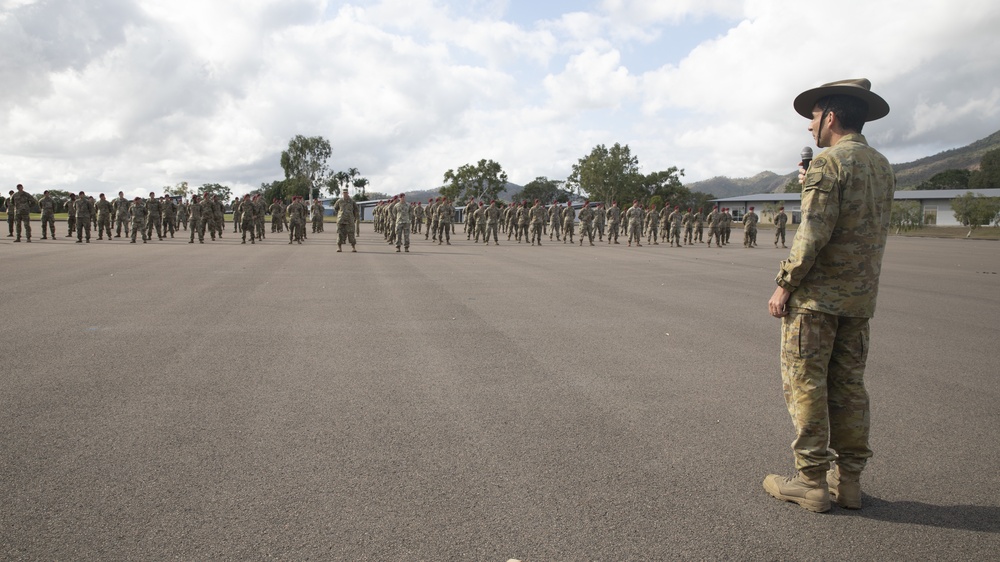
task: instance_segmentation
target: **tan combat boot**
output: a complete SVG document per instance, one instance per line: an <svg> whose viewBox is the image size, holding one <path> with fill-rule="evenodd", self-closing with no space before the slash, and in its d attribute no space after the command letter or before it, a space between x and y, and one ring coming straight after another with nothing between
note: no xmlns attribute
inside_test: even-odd
<svg viewBox="0 0 1000 562"><path fill-rule="evenodd" d="M861 491L859 479L860 474L846 471L842 471L840 467L836 467L827 472L826 478L828 485L830 496L840 507L848 509L861 509Z"/></svg>
<svg viewBox="0 0 1000 562"><path fill-rule="evenodd" d="M819 513L829 511L831 507L828 485L823 473L809 475L800 471L794 478L787 478L777 475L768 475L763 482L763 487L769 494L778 499L796 503L807 510Z"/></svg>

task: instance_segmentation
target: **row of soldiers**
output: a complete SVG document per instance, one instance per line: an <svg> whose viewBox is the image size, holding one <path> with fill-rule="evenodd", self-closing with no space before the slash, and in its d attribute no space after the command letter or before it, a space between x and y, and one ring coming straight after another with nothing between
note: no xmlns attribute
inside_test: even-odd
<svg viewBox="0 0 1000 562"><path fill-rule="evenodd" d="M266 200L258 194L251 197L251 202L256 220L262 224L266 222L266 214L271 216L270 233L280 233L291 229L288 208L291 204L287 205L279 198L274 198L271 204L267 205ZM325 208L319 199L313 199L312 204L306 209L311 222L311 233L324 232L324 220ZM231 204L234 233L242 230L244 204L244 199L236 197ZM263 226L257 230L258 239L263 238ZM300 203L305 205L305 201L300 198ZM304 232L302 238L307 238Z"/></svg>
<svg viewBox="0 0 1000 562"><path fill-rule="evenodd" d="M721 246L729 245L734 218L729 209L716 206L706 216L702 209L682 211L679 206L657 210L655 203L645 207L636 200L624 213L615 200L607 210L602 202L593 207L586 200L578 213L569 203L565 207L558 202L544 207L537 198L532 206L525 200L499 208L494 200L488 205L471 199L465 210L465 231L467 239L488 244L491 233L495 244L499 245L497 231L508 233L506 238L541 245L546 229L550 240L573 244L578 220L580 231L579 242L593 245L595 236L602 242L607 232L607 244L618 244L619 231L628 237L628 245L640 246L644 235L648 244L658 245L661 238L675 248L704 242L704 231L707 224L709 232L707 244ZM450 245L450 236L455 230L455 208L446 197L431 198L425 208L421 202L405 203L405 196L396 196L392 200L380 202L372 213L376 232L382 233L389 244L397 244L400 205L406 204L408 208L406 213L407 233L420 233L423 225L427 227L425 238ZM744 248L756 247L757 225L759 218L751 207L742 220L744 227ZM782 206L775 217L775 247L780 242L784 248L787 217Z"/></svg>

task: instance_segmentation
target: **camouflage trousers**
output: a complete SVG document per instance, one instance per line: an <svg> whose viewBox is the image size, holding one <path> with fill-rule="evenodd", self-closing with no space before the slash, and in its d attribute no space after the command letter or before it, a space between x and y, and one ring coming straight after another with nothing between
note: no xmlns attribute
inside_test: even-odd
<svg viewBox="0 0 1000 562"><path fill-rule="evenodd" d="M121 236L123 226L124 226L125 236L128 237L129 235L129 218L126 216L117 216L115 221L116 229L116 236Z"/></svg>
<svg viewBox="0 0 1000 562"><path fill-rule="evenodd" d="M777 227L775 230L775 240L774 242L776 246L779 242L780 237L780 242L783 247L786 243L785 237L786 231L786 227Z"/></svg>
<svg viewBox="0 0 1000 562"><path fill-rule="evenodd" d="M102 238L104 233L106 232L109 239L112 237L111 217L107 215L102 215L98 217L97 222L98 223L97 230L98 238Z"/></svg>
<svg viewBox="0 0 1000 562"><path fill-rule="evenodd" d="M395 242L395 246L398 250L402 244L407 249L410 245L410 231L411 227L410 223L398 223L395 228L396 232Z"/></svg>
<svg viewBox="0 0 1000 562"><path fill-rule="evenodd" d="M870 417L868 396L863 381L869 343L869 319L842 317L804 309L793 309L782 321L781 366L784 398L796 431L796 437L792 444L797 470L809 472L826 471L834 460L845 471L861 473L872 453L868 445Z"/></svg>
<svg viewBox="0 0 1000 562"><path fill-rule="evenodd" d="M757 229L753 227L748 227L744 229L744 240L743 242L744 246L749 247L756 245Z"/></svg>
<svg viewBox="0 0 1000 562"><path fill-rule="evenodd" d="M488 223L486 228L486 232L484 235L484 243L488 243L491 234L495 243L498 244L498 223Z"/></svg>
<svg viewBox="0 0 1000 562"><path fill-rule="evenodd" d="M581 246L584 240L585 240L592 244L594 239L594 231L592 223L586 222L581 222L579 234Z"/></svg>
<svg viewBox="0 0 1000 562"><path fill-rule="evenodd" d="M349 242L352 247L356 245L355 226L353 223L338 223L338 246L343 245L345 241Z"/></svg>
<svg viewBox="0 0 1000 562"><path fill-rule="evenodd" d="M52 238L55 238L54 214L44 213L41 216L41 223L42 237L46 237L46 232L47 226Z"/></svg>

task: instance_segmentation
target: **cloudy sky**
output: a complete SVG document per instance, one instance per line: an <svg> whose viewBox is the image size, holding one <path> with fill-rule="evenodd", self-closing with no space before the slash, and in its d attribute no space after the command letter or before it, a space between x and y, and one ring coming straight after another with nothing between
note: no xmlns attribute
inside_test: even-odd
<svg viewBox="0 0 1000 562"><path fill-rule="evenodd" d="M516 184L542 176L565 180L573 164L598 144L628 143L646 173L678 165L689 182L720 175L743 178L765 170L791 172L802 147L811 144L805 121L793 112L790 102L800 91L833 80L866 76L893 107L888 117L865 128L869 140L897 163L970 143L1000 129L1000 8L997 0L843 0L834 4L795 0L0 0L0 176L5 184L23 183L33 193L49 188L138 194L181 182L226 184L240 194L283 176L278 157L294 135L323 136L333 144L333 169L358 168L374 190L391 193L440 186L445 170L485 158L498 160Z"/></svg>

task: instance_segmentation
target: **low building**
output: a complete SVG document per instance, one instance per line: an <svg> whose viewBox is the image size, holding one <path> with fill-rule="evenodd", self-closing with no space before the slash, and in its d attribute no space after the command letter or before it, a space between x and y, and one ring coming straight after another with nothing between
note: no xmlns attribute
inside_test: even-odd
<svg viewBox="0 0 1000 562"><path fill-rule="evenodd" d="M961 222L956 219L951 207L951 201L969 192L986 197L1000 197L1000 189L950 189L948 190L897 190L894 195L895 201L917 201L921 207L921 212L926 226L961 226ZM772 210L776 211L779 206L784 206L786 213L793 224L799 223L801 219L801 193L766 193L718 199L712 200L713 204L730 209L735 219L740 220L750 207L755 207L755 212L761 217L761 221L771 223L773 216Z"/></svg>

